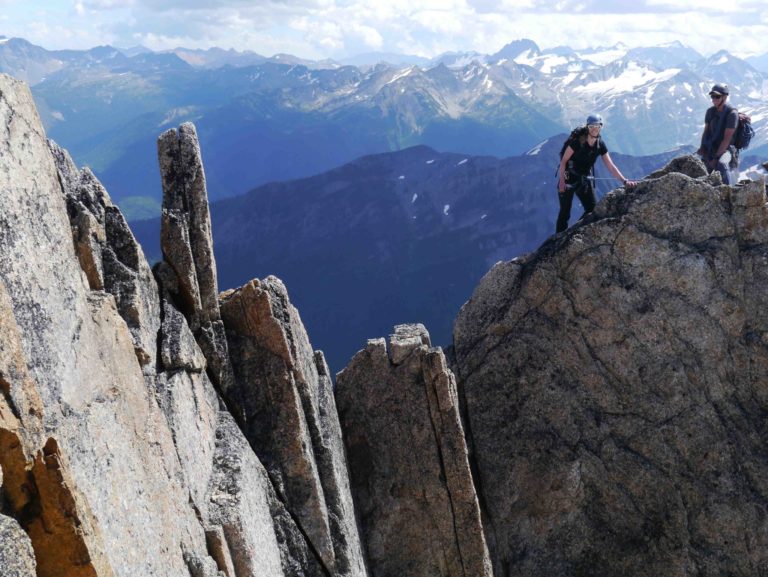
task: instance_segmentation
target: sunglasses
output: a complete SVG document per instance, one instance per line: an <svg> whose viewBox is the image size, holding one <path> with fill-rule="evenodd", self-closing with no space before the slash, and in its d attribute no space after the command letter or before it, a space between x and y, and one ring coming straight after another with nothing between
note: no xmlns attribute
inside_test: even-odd
<svg viewBox="0 0 768 577"><path fill-rule="evenodd" d="M711 94L710 96L712 101L719 100L723 97L723 95L715 94Z"/></svg>
<svg viewBox="0 0 768 577"><path fill-rule="evenodd" d="M589 124L587 125L589 129L597 128L601 128L602 126L602 124Z"/></svg>

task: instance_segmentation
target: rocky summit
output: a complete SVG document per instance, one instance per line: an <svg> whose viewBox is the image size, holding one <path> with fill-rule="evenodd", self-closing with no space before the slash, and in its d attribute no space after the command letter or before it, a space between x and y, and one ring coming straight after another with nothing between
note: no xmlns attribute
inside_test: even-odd
<svg viewBox="0 0 768 577"><path fill-rule="evenodd" d="M454 324L456 363L466 402L466 413L487 522L486 529L497 576L765 575L768 568L768 474L766 414L768 404L768 215L763 182L751 182L728 188L709 176L699 161L690 157L676 160L631 191L616 191L604 199L591 217L544 244L535 254L497 265L484 278Z"/></svg>
<svg viewBox="0 0 768 577"><path fill-rule="evenodd" d="M163 188L162 260L150 267L122 213L90 170L77 168L66 151L47 139L26 85L0 74L0 436L0 574L4 577L331 577L768 576L768 317L768 212L763 181L725 186L694 157L679 157L632 189L611 191L591 214L529 255L498 264L484 277L454 323L454 344L448 352L432 345L426 326L398 325L388 339L370 339L336 378L312 343L282 281L271 276L219 294L203 155L195 127L186 123L159 135L157 152Z"/></svg>

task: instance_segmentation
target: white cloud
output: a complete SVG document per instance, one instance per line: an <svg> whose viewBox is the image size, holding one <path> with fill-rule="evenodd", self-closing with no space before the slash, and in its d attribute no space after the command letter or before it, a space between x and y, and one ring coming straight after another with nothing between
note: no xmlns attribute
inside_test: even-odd
<svg viewBox="0 0 768 577"><path fill-rule="evenodd" d="M3 34L24 37L47 48L83 48L108 43L126 47L140 42L156 50L181 45L191 48L221 47L252 50L267 55L286 52L309 58L341 57L372 50L392 51L433 56L445 51L473 50L491 54L514 39L531 38L543 48L566 44L576 48L611 45L620 41L631 46L644 46L679 40L707 55L723 48L738 54L765 53L768 34L768 14L762 1L724 2L720 0L644 0L631 1L601 0L411 0L141 0L29 0L25 2L2 0Z"/></svg>
<svg viewBox="0 0 768 577"><path fill-rule="evenodd" d="M375 28L365 25L359 24L353 24L351 28L353 33L356 33L362 40L365 45L373 49L378 50L382 48L384 43L383 37L381 35Z"/></svg>

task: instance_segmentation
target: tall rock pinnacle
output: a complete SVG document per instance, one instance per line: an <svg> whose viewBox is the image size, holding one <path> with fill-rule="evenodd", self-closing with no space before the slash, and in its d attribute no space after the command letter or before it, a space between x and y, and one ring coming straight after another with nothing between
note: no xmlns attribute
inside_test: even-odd
<svg viewBox="0 0 768 577"><path fill-rule="evenodd" d="M239 288L221 294L222 317L226 327L228 343L234 369L236 396L242 404L247 438L269 472L279 493L331 573L340 577L361 577L367 575L350 490L346 458L328 368L321 352L314 352L297 310L291 305L285 286L274 276L261 281L254 280Z"/></svg>
<svg viewBox="0 0 768 577"><path fill-rule="evenodd" d="M215 385L227 396L232 386L232 376L224 329L219 310L217 279L206 184L199 143L194 125L186 123L177 128L166 131L158 138L158 154L163 187L163 203L161 227L161 244L164 260L157 275L163 280L163 288L175 296L207 360L209 373Z"/></svg>
<svg viewBox="0 0 768 577"><path fill-rule="evenodd" d="M370 340L368 346L357 354L337 378L337 401L349 460L352 489L361 520L372 577L490 577L492 573L460 418L455 378L448 369L441 349L430 347L429 335L422 325L399 325L390 339L389 353L384 339Z"/></svg>

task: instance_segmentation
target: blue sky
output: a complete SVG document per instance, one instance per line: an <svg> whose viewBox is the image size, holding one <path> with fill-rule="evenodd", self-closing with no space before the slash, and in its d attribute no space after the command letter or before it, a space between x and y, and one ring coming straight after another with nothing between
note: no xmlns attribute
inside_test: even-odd
<svg viewBox="0 0 768 577"><path fill-rule="evenodd" d="M73 48L78 50L105 44L126 48L140 44L157 51L176 47L201 48L218 47L251 50L267 56L281 52L308 58L341 58L372 51L416 54L430 57L448 51L494 52L513 39L530 38L543 48L566 44L574 48L612 45L620 41L629 46L649 46L678 40L707 56L723 48L741 57L768 53L768 10L764 1L706 0L637 0L633 1L577 0L201 0L0 0L0 35L21 37L49 49Z"/></svg>

